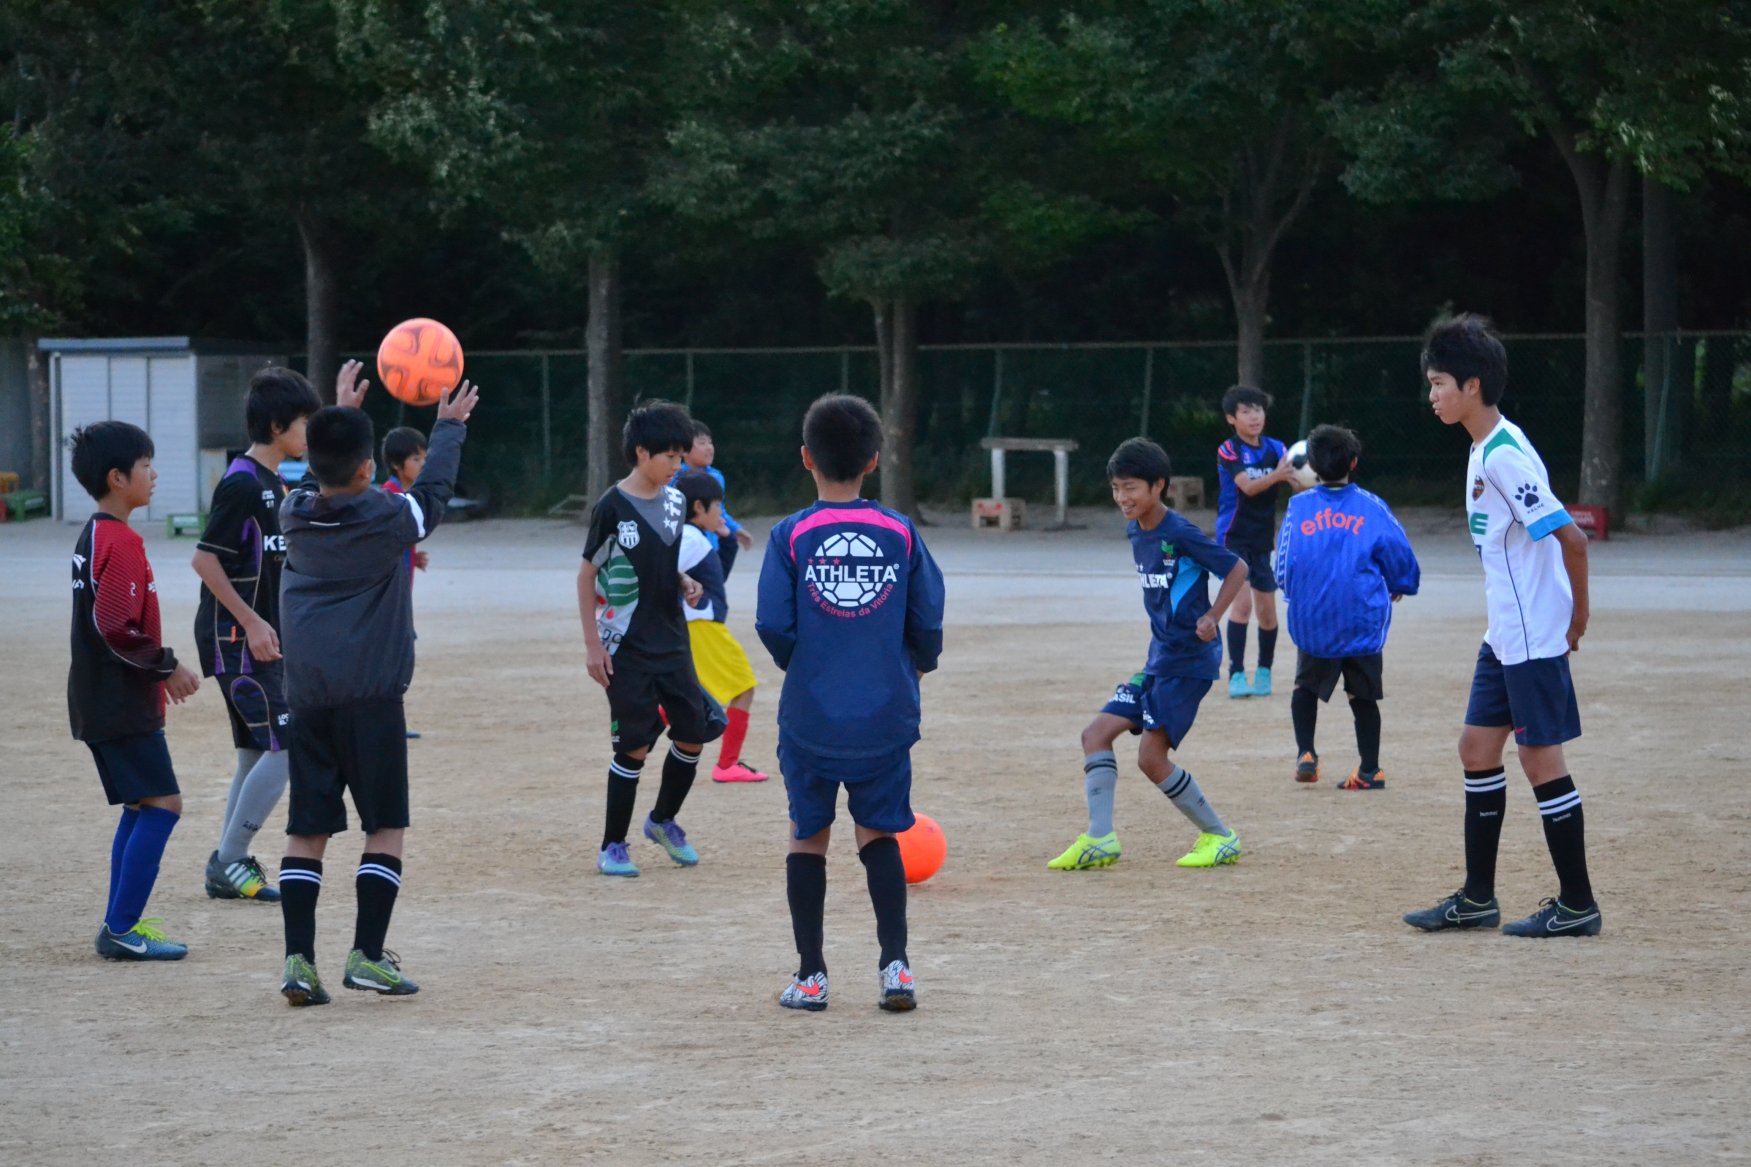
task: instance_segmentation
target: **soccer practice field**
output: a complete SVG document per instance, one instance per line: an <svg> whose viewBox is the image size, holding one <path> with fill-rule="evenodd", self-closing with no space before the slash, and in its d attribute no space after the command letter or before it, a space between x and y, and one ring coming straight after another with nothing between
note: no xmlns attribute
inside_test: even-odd
<svg viewBox="0 0 1751 1167"><path fill-rule="evenodd" d="M0 961L0 1161L9 1164L715 1163L1638 1164L1745 1162L1751 1151L1751 531L1621 535L1591 547L1592 624L1573 665L1585 735L1565 750L1586 807L1587 853L1605 927L1598 939L1520 942L1492 932L1421 934L1399 922L1462 883L1461 772L1454 748L1485 618L1482 579L1456 491L1452 509L1400 512L1424 568L1422 593L1399 604L1385 654L1383 792L1335 791L1357 760L1342 696L1320 709L1321 782L1297 785L1289 713L1295 650L1279 643L1276 696L1232 701L1215 685L1177 759L1195 775L1245 848L1235 867L1176 869L1196 832L1136 771L1134 738L1120 740L1119 864L1089 873L1045 869L1086 824L1079 729L1143 660L1149 634L1120 518L1110 509L1076 512L1081 531L971 532L964 513L934 513L924 533L948 580L943 667L924 679L924 740L914 749L914 808L939 820L950 842L945 868L910 894L910 953L920 993L914 1014L878 1012L874 926L843 805L829 861L826 947L834 998L824 1014L787 1013L774 1003L796 963L783 881L787 805L774 758L779 675L752 632L759 551L743 555L729 582L730 626L761 678L745 758L775 778L757 786L697 785L680 816L702 862L683 870L636 838L637 880L596 874L608 749L606 697L586 676L574 581L584 528L561 520L458 523L438 530L415 588L419 665L407 702L412 803L403 888L389 939L423 992L398 1000L338 988L353 923L355 830L333 842L316 952L337 999L325 1010L290 1010L278 992L283 950L277 906L208 900L201 884L235 761L219 694L210 680L167 724L185 807L147 911L192 949L180 964L111 964L93 956L115 820L66 715L71 525L36 522L0 526L0 866L8 893ZM1505 920L1524 916L1557 890L1533 797L1513 757L1497 888ZM169 645L193 661L194 543L145 525ZM271 877L277 870L285 803L256 844ZM645 780L635 823L656 794Z"/></svg>

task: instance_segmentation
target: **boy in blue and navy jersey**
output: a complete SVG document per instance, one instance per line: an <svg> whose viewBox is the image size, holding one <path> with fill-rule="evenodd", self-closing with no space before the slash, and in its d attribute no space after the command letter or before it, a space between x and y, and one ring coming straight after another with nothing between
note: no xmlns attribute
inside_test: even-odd
<svg viewBox="0 0 1751 1167"><path fill-rule="evenodd" d="M1318 703L1330 699L1341 675L1354 719L1361 764L1339 788L1346 790L1380 790L1386 783L1379 765L1381 722L1378 703L1383 697L1383 650L1391 620L1391 604L1418 591L1420 570L1406 534L1384 501L1349 481L1361 450L1359 439L1348 429L1322 424L1307 439L1308 458L1320 485L1292 499L1277 540L1276 570L1289 610L1289 630L1299 652L1291 709L1298 754L1295 779L1310 783L1319 780L1319 760L1314 745Z"/></svg>
<svg viewBox="0 0 1751 1167"><path fill-rule="evenodd" d="M726 532L704 531L714 554L720 559L723 575L726 581L733 568L739 550L752 549L753 537L730 513L726 503L720 508ZM715 446L711 430L705 423L695 419L693 444L684 456L683 465L670 484L678 487L681 476L692 471L702 471L711 476L727 497L727 487L723 473L714 466Z"/></svg>
<svg viewBox="0 0 1751 1167"><path fill-rule="evenodd" d="M1290 481L1293 470L1282 442L1263 434L1271 397L1261 389L1237 384L1224 392L1220 408L1235 434L1217 447L1219 488L1215 540L1239 556L1248 567L1249 589L1241 593L1231 611L1227 629L1230 697L1269 696L1272 690L1272 670L1278 627L1275 596L1278 585L1271 562L1278 488ZM1245 650L1248 620L1257 611L1259 635L1258 666L1250 685L1245 674Z"/></svg>
<svg viewBox="0 0 1751 1167"><path fill-rule="evenodd" d="M942 645L943 578L910 519L859 496L864 477L876 468L881 444L881 421L867 401L843 394L818 398L805 416L802 460L816 481L819 502L777 523L771 534L759 581L756 631L785 675L778 714L780 764L789 801L791 835L786 884L800 967L779 999L783 1007L816 1011L828 1006L827 972L822 951L827 848L840 785L844 784L878 928L881 1007L892 1012L914 1009L916 994L907 952L906 881L896 834L912 827L910 746L920 738L920 675L936 668Z"/></svg>
<svg viewBox="0 0 1751 1167"><path fill-rule="evenodd" d="M1167 455L1156 443L1140 437L1123 442L1108 461L1107 472L1115 502L1124 516L1152 636L1145 670L1120 689L1083 734L1085 789L1089 810L1089 829L1047 866L1056 870L1080 870L1111 865L1121 853L1112 821L1117 769L1111 745L1125 728L1141 733L1138 762L1146 777L1201 831L1191 851L1176 862L1181 867L1210 867L1234 862L1241 854L1238 838L1212 809L1195 779L1169 756L1182 745L1204 696L1221 673L1217 622L1247 581L1246 564L1165 505L1164 498L1172 468ZM1213 603L1209 597L1208 581L1213 575L1223 580Z"/></svg>

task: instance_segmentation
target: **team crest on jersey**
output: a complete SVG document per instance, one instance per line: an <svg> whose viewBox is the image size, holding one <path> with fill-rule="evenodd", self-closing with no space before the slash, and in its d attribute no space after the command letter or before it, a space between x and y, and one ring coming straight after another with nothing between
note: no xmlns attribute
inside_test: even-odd
<svg viewBox="0 0 1751 1167"><path fill-rule="evenodd" d="M828 536L803 565L803 578L811 598L829 615L852 617L870 614L887 602L898 582L898 566L886 557L881 548L869 536L856 532L840 532Z"/></svg>
<svg viewBox="0 0 1751 1167"><path fill-rule="evenodd" d="M639 546L640 536L636 521L632 520L618 522L617 529L617 540L624 549L630 550Z"/></svg>
<svg viewBox="0 0 1751 1167"><path fill-rule="evenodd" d="M1480 500L1485 491L1485 481L1482 475L1478 475L1474 477L1471 489L1471 499L1474 501Z"/></svg>
<svg viewBox="0 0 1751 1167"><path fill-rule="evenodd" d="M261 497L264 504L271 508L277 500L277 496L276 492L270 489L264 489L261 493Z"/></svg>

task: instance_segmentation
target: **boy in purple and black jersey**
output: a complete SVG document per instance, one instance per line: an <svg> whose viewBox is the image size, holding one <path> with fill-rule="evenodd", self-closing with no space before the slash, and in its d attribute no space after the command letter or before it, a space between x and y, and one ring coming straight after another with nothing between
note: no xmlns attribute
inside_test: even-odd
<svg viewBox="0 0 1751 1167"><path fill-rule="evenodd" d="M278 805L288 782L286 739L289 718L279 637L281 574L286 552L278 512L288 492L279 472L282 461L305 456L307 420L322 404L306 379L295 371L270 366L253 375L245 412L251 446L230 464L214 491L205 528L191 563L202 584L194 632L204 674L216 679L227 710L237 758L218 842L206 865L205 882L208 897L275 902L280 896L249 851L254 838Z"/></svg>
<svg viewBox="0 0 1751 1167"><path fill-rule="evenodd" d="M779 755L791 820L786 884L800 966L778 1002L787 1009L822 1010L828 1003L827 971L822 951L827 849L840 786L844 786L877 923L881 1009L899 1012L916 1007L916 992L907 952L906 879L896 835L912 827L910 746L920 738L920 677L936 668L942 645L943 578L910 519L860 496L862 482L879 462L882 423L871 406L860 398L832 394L816 400L805 417L802 461L815 480L820 501L778 523L771 533L759 581L756 631L785 675L778 714Z"/></svg>

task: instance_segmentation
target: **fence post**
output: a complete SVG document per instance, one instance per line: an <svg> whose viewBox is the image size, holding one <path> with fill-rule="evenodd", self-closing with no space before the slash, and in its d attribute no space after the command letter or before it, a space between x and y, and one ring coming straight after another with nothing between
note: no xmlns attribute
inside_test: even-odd
<svg viewBox="0 0 1751 1167"><path fill-rule="evenodd" d="M1311 427L1313 384L1312 357L1312 342L1304 341L1302 345L1303 365L1303 387L1300 424L1298 438L1305 439Z"/></svg>
<svg viewBox="0 0 1751 1167"><path fill-rule="evenodd" d="M690 350L685 353L685 406L690 412L693 408L695 381L695 372L694 353Z"/></svg>
<svg viewBox="0 0 1751 1167"><path fill-rule="evenodd" d="M544 489L550 486L552 470L550 355L544 351L541 355L541 406L543 485Z"/></svg>
<svg viewBox="0 0 1751 1167"><path fill-rule="evenodd" d="M1656 415L1656 425L1651 446L1649 464L1645 469L1648 484L1659 482L1664 470L1671 401L1672 366L1676 358L1678 345L1674 341L1681 339L1681 331L1676 334L1661 334L1658 339L1662 350L1662 375L1659 390L1659 406ZM1653 391L1650 385L1646 390Z"/></svg>
<svg viewBox="0 0 1751 1167"><path fill-rule="evenodd" d="M850 367L851 363L851 352L849 348L840 350L840 390L841 394L849 395L851 391L850 387L851 381Z"/></svg>
<svg viewBox="0 0 1751 1167"><path fill-rule="evenodd" d="M1148 436L1153 374L1153 346L1145 346L1145 355L1140 424L1139 434Z"/></svg>
<svg viewBox="0 0 1751 1167"><path fill-rule="evenodd" d="M997 436L999 411L1003 384L1003 350L997 347L994 351L994 375L992 397L987 429L987 436Z"/></svg>

